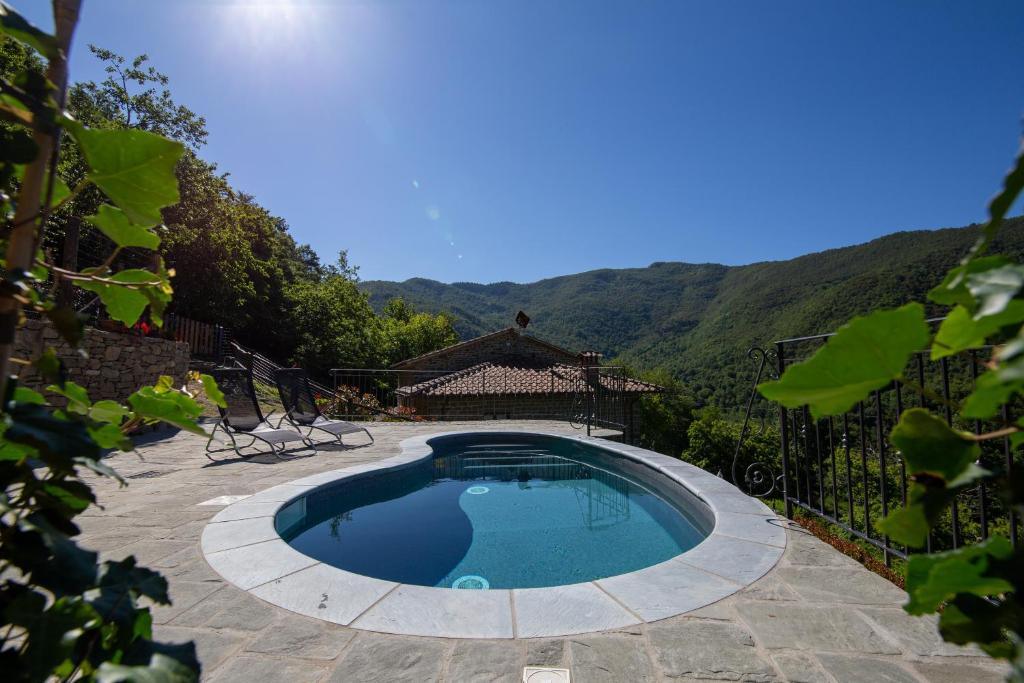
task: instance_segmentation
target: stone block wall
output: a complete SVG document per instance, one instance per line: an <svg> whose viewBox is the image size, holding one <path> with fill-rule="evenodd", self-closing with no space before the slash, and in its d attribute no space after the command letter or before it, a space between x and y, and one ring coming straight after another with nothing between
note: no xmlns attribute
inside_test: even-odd
<svg viewBox="0 0 1024 683"><path fill-rule="evenodd" d="M17 333L14 350L15 357L34 359L42 348L53 347L68 370L68 378L86 388L92 400L108 399L122 401L141 386L152 384L163 374L173 377L177 385L183 384L188 370L190 357L188 343L104 331L87 327L81 349L87 352L85 356L67 345L48 322L31 318ZM33 369L23 369L19 381L22 385L39 390L45 386Z"/></svg>

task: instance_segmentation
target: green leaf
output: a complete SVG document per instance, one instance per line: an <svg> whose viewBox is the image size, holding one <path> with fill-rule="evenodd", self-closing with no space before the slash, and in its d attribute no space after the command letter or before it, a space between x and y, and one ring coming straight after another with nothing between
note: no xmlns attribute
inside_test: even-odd
<svg viewBox="0 0 1024 683"><path fill-rule="evenodd" d="M945 641L963 645L978 643L986 653L993 657L1008 658L1013 654L1013 647L1006 636L1008 631L1014 628L1024 616L1019 606L1009 602L992 602L968 593L957 595L942 611L939 622L939 631Z"/></svg>
<svg viewBox="0 0 1024 683"><path fill-rule="evenodd" d="M117 448L124 451L129 451L133 450L134 446L130 438L123 434L118 426L111 424L103 424L98 426L91 426L87 427L88 432L98 445L103 448Z"/></svg>
<svg viewBox="0 0 1024 683"><path fill-rule="evenodd" d="M81 147L90 168L87 178L103 191L117 207L123 210L129 220L138 225L151 226L161 222L160 209L178 203L179 197L175 168L184 151L183 145L152 133L138 130L92 130L72 121L64 121L65 126Z"/></svg>
<svg viewBox="0 0 1024 683"><path fill-rule="evenodd" d="M67 411L86 415L92 404L89 398L87 390L83 387L73 382L69 381L62 386L53 385L47 386L47 391L55 393L67 399L68 402Z"/></svg>
<svg viewBox="0 0 1024 683"><path fill-rule="evenodd" d="M117 402L110 400L100 400L93 404L89 412L89 417L95 421L102 422L111 423L115 425L120 425L124 418L129 414L129 410Z"/></svg>
<svg viewBox="0 0 1024 683"><path fill-rule="evenodd" d="M54 465L71 454L90 457L98 456L99 450L83 425L56 418L46 407L34 404L16 404L8 411L12 422L4 434L6 439L31 446L37 449L41 458L49 464Z"/></svg>
<svg viewBox="0 0 1024 683"><path fill-rule="evenodd" d="M967 279L969 275L1001 267L1012 263L1007 257L997 255L977 258L950 270L946 275L942 283L928 292L928 298L935 303L951 306L959 304L973 311L975 303L974 299L967 287Z"/></svg>
<svg viewBox="0 0 1024 683"><path fill-rule="evenodd" d="M973 248L972 253L981 253L994 238L1000 224L1024 188L1024 143L1014 162L1004 179L1003 189L989 202L989 211L990 219L983 229L983 236L977 245Z"/></svg>
<svg viewBox="0 0 1024 683"><path fill-rule="evenodd" d="M139 247L153 250L157 249L160 243L160 238L146 226L138 225L132 222L123 211L109 204L102 204L96 214L85 219L96 227L119 247Z"/></svg>
<svg viewBox="0 0 1024 683"><path fill-rule="evenodd" d="M993 418L1002 406L1008 402L1014 395L1024 390L1024 381L1004 381L996 372L987 372L979 377L972 392L965 401L961 410L961 414L964 418L985 420Z"/></svg>
<svg viewBox="0 0 1024 683"><path fill-rule="evenodd" d="M904 608L908 613L917 615L935 612L941 605L958 594L968 594L984 597L999 594L1013 589L1013 585L1001 577L988 575L989 566L992 560L1009 558L1013 552L1010 542L1005 538L994 536L979 544L966 546L957 550L941 553L912 555L907 562L906 587L910 599Z"/></svg>
<svg viewBox="0 0 1024 683"><path fill-rule="evenodd" d="M1024 322L1024 301L1015 299L1008 302L1004 310L999 313L976 319L965 306L958 305L952 310L942 323L935 337L931 351L931 360L937 360L973 348L983 346L988 337L1006 327Z"/></svg>
<svg viewBox="0 0 1024 683"><path fill-rule="evenodd" d="M80 281L78 286L99 295L111 318L130 326L136 323L148 304L152 303L157 298L163 298L162 294L151 290L160 290L162 285L149 284L163 281L159 274L139 269L128 269L105 278L112 282Z"/></svg>
<svg viewBox="0 0 1024 683"><path fill-rule="evenodd" d="M157 573L149 569L137 567L135 558L131 556L119 562L106 562L101 566L98 586L85 592L83 596L87 604L91 605L104 620L117 624L119 628L127 629L134 628L136 610L135 601L138 596L145 596L160 604L169 604L166 580Z"/></svg>
<svg viewBox="0 0 1024 683"><path fill-rule="evenodd" d="M1002 313L1024 285L1024 266L1014 265L1008 265L967 276L967 288L978 304L975 318L979 319L989 316L993 316Z"/></svg>
<svg viewBox="0 0 1024 683"><path fill-rule="evenodd" d="M31 47L48 59L54 59L58 54L59 48L55 38L34 26L20 15L10 6L6 3L0 2L0 31L17 40Z"/></svg>
<svg viewBox="0 0 1024 683"><path fill-rule="evenodd" d="M929 331L922 304L909 304L898 309L878 311L867 316L856 318L841 328L812 358L790 367L780 380L760 384L758 389L764 397L791 408L808 405L816 418L843 413L872 392L883 387L901 375L913 353L927 346Z"/></svg>
<svg viewBox="0 0 1024 683"><path fill-rule="evenodd" d="M194 668L173 657L162 653L155 653L147 664L141 665L127 665L104 662L98 669L96 679L98 683L192 683L197 680L198 663Z"/></svg>
<svg viewBox="0 0 1024 683"><path fill-rule="evenodd" d="M44 396L38 392L26 387L19 386L15 388L14 397L15 402L42 405L46 405L46 400Z"/></svg>
<svg viewBox="0 0 1024 683"><path fill-rule="evenodd" d="M51 480L43 482L41 486L42 490L76 513L83 511L91 504L95 502L95 497L89 487L81 481L75 480Z"/></svg>
<svg viewBox="0 0 1024 683"><path fill-rule="evenodd" d="M947 482L955 481L980 457L981 447L967 433L954 430L943 420L920 408L906 410L891 433L890 440L901 452L908 473L915 476L923 474L940 478Z"/></svg>
<svg viewBox="0 0 1024 683"><path fill-rule="evenodd" d="M206 432L194 421L201 414L202 408L199 404L189 397L179 391L159 391L153 387L143 387L129 397L128 402L137 415L150 420L161 421L168 423L196 434L205 436Z"/></svg>
<svg viewBox="0 0 1024 683"><path fill-rule="evenodd" d="M225 396L219 389L215 380L212 376L205 374L200 374L199 378L204 390L204 392L208 399L221 408L227 408Z"/></svg>

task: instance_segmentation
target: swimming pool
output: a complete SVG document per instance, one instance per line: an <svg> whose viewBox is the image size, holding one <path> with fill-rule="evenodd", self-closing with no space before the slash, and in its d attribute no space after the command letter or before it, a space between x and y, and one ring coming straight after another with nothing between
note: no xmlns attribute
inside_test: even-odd
<svg viewBox="0 0 1024 683"><path fill-rule="evenodd" d="M597 446L542 435L486 434L438 438L432 441L433 457L408 468L319 489L290 502L276 514L276 529L287 543L303 554L346 571L404 584L461 589L534 588L580 583L631 572L663 562L696 546L714 526L710 513L701 501L653 470L621 462Z"/></svg>
<svg viewBox="0 0 1024 683"><path fill-rule="evenodd" d="M396 634L458 638L536 638L627 628L696 610L732 594L760 578L777 563L787 545L784 524L769 508L720 478L678 459L632 446L560 431L515 431L429 432L430 425L408 425L397 452L382 439L355 452L365 463L309 475L264 490L224 507L204 528L200 545L208 565L235 587L262 601L309 617L364 630Z"/></svg>

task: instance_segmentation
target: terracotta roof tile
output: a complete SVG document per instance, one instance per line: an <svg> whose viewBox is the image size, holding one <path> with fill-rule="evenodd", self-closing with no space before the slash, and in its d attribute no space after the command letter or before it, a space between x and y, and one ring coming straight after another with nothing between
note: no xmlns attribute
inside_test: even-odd
<svg viewBox="0 0 1024 683"><path fill-rule="evenodd" d="M474 366L412 385L399 388L398 393L404 396L469 396L523 394L561 394L574 393L583 381L583 370L580 366L558 365L546 367L519 367L486 362ZM618 376L605 372L600 374L600 383L606 389L614 391L621 390L630 393L654 393L664 390L660 386L632 378Z"/></svg>

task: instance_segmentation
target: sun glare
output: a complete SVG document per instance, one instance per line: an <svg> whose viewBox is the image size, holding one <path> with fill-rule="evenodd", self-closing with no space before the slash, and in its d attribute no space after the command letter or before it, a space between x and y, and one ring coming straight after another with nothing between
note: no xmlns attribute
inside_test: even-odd
<svg viewBox="0 0 1024 683"><path fill-rule="evenodd" d="M223 37L267 48L274 44L294 46L297 41L307 42L315 37L318 22L323 20L323 12L328 7L325 3L312 0L230 0L224 4L222 32Z"/></svg>

